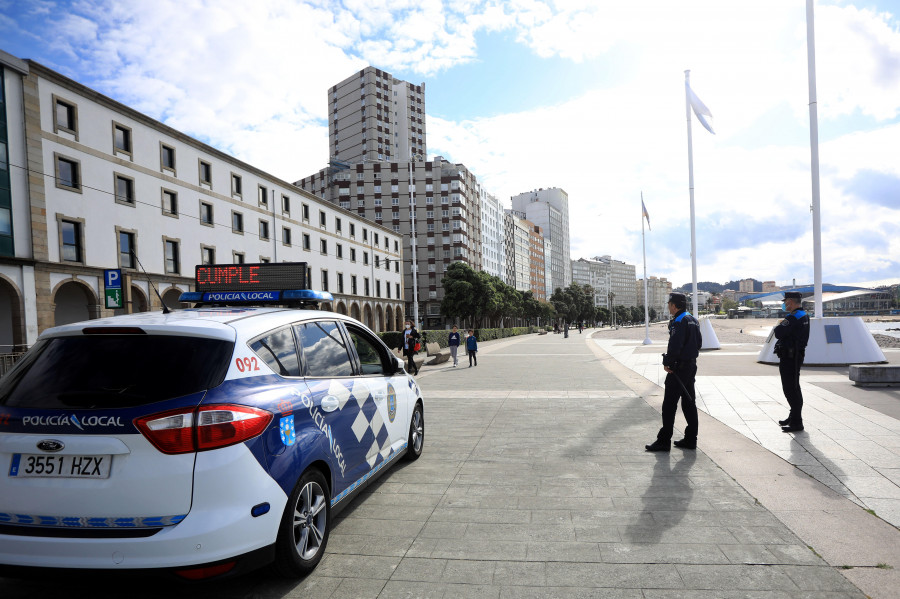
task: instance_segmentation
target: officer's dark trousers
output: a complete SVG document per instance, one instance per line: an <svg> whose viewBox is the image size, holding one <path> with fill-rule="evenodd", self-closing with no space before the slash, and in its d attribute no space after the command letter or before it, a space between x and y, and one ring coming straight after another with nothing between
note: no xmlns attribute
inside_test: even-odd
<svg viewBox="0 0 900 599"><path fill-rule="evenodd" d="M779 362L779 369L784 395L790 407L789 421L788 426L795 427L803 427L802 414L803 399L799 380L801 368L804 356L801 353L799 356L782 358Z"/></svg>
<svg viewBox="0 0 900 599"><path fill-rule="evenodd" d="M674 373L668 373L665 380L665 388L662 409L662 419L663 425L658 434L657 439L661 441L670 441L673 435L674 423L679 400L681 400L681 409L687 423L684 438L690 442L696 442L698 430L698 415L695 400L695 378L697 370L696 361L680 365ZM683 388L678 379L684 384Z"/></svg>

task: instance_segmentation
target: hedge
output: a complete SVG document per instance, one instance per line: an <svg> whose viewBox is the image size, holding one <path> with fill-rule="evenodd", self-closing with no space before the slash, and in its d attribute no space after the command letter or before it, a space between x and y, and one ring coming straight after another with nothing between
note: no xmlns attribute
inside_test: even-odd
<svg viewBox="0 0 900 599"><path fill-rule="evenodd" d="M499 329L495 328L475 329L475 337L480 342L527 334L536 333L546 327L528 326L530 327L516 327ZM447 347L450 330L442 329L438 330L426 330L420 331L423 337L423 350L425 342L437 342L440 347ZM402 346L403 332L389 331L378 334L389 348L395 349ZM467 331L460 328L461 342L463 342Z"/></svg>

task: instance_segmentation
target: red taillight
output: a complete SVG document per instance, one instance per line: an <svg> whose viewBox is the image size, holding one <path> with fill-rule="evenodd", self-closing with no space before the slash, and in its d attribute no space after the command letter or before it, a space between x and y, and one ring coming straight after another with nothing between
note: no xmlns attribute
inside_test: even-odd
<svg viewBox="0 0 900 599"><path fill-rule="evenodd" d="M177 575L189 580L199 580L216 576L226 573L233 569L236 563L234 561L217 565L198 568L180 570L176 570Z"/></svg>
<svg viewBox="0 0 900 599"><path fill-rule="evenodd" d="M270 412L252 407L226 404L200 406L199 408L187 408L167 411L135 419L134 423L144 436L160 451L167 454L176 454L215 449L242 442L261 434L271 421L273 416Z"/></svg>

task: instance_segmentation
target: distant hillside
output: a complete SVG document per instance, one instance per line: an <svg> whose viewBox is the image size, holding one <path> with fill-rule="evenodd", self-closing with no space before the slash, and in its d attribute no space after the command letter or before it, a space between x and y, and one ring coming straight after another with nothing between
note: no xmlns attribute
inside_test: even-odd
<svg viewBox="0 0 900 599"><path fill-rule="evenodd" d="M722 293L726 289L739 290L740 281L729 281L723 285L715 282L703 281L705 282L698 282L698 290L718 294ZM676 290L689 294L692 290L692 283L686 283ZM752 279L753 283L753 290L756 292L762 292L762 282Z"/></svg>

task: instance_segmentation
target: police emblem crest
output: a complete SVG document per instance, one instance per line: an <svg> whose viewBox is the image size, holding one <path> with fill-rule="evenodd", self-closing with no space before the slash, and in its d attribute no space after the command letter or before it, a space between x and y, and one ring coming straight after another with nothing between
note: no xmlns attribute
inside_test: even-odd
<svg viewBox="0 0 900 599"><path fill-rule="evenodd" d="M392 385L388 383L387 388L387 402L389 422L393 422L396 416L397 400L397 396L396 391Z"/></svg>
<svg viewBox="0 0 900 599"><path fill-rule="evenodd" d="M292 446L296 441L294 422L294 415L280 418L280 436L282 441L285 446Z"/></svg>

